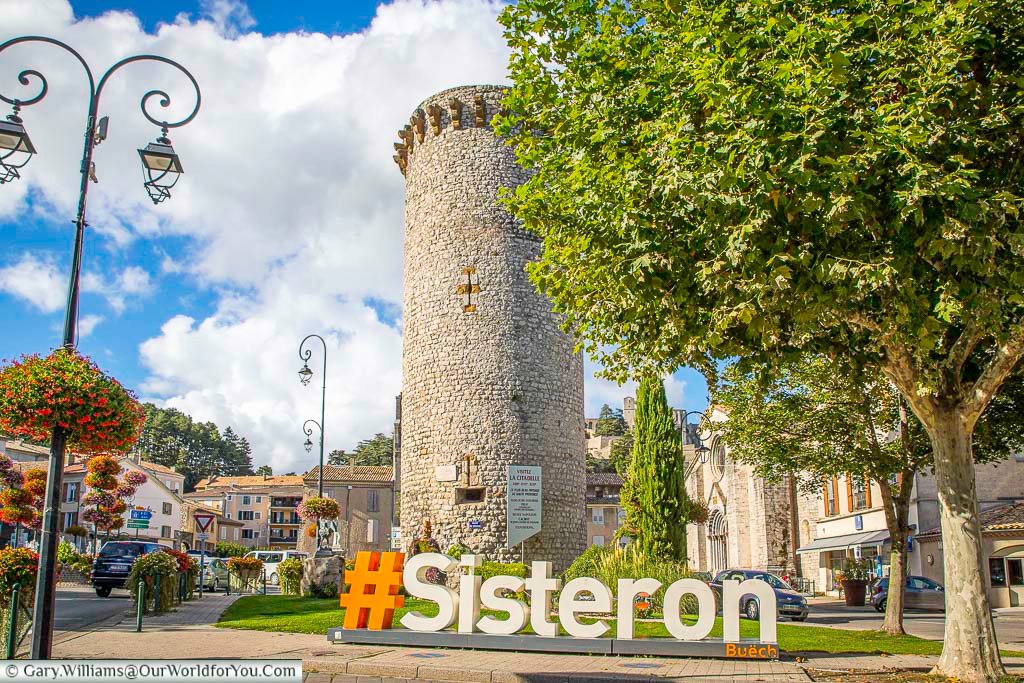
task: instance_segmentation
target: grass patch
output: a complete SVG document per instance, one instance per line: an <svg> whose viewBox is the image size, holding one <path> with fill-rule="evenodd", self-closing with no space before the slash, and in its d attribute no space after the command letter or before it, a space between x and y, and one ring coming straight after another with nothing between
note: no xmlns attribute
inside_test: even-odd
<svg viewBox="0 0 1024 683"><path fill-rule="evenodd" d="M224 628L305 633L326 635L328 628L340 627L343 622L345 610L340 607L337 599L317 599L293 596L246 596L237 600L224 612L216 626ZM783 651L796 652L915 654L940 654L942 641L931 641L912 636L892 636L876 631L865 631L780 623L777 628L779 646ZM404 607L395 610L395 624L397 628L402 615L410 611L418 611L430 617L438 612L434 602L407 598ZM635 622L634 629L635 637L663 638L670 636L662 622ZM740 630L742 638L758 638L758 622L741 619ZM718 617L709 637L718 638L722 637L722 619ZM608 619L611 627L605 637L615 637L615 619ZM1003 651L1003 656L1024 656L1022 652ZM504 617L505 613L482 610L480 614L489 614ZM691 624L696 620L692 617L683 617Z"/></svg>

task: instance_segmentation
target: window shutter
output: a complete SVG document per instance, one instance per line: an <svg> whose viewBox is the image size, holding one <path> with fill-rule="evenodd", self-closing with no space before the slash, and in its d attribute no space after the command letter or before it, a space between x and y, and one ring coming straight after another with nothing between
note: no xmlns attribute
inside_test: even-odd
<svg viewBox="0 0 1024 683"><path fill-rule="evenodd" d="M829 506L829 482L825 481L823 484L823 494L824 512L824 516L828 517L830 515Z"/></svg>
<svg viewBox="0 0 1024 683"><path fill-rule="evenodd" d="M854 508L853 496L852 483L852 477L848 472L846 475L846 487L848 502L848 512L853 512Z"/></svg>
<svg viewBox="0 0 1024 683"><path fill-rule="evenodd" d="M838 495L838 478L834 476L832 480L832 504L834 512L832 514L839 514Z"/></svg>
<svg viewBox="0 0 1024 683"><path fill-rule="evenodd" d="M869 510L872 506L871 485L871 479L865 474L864 479L866 502L866 506Z"/></svg>

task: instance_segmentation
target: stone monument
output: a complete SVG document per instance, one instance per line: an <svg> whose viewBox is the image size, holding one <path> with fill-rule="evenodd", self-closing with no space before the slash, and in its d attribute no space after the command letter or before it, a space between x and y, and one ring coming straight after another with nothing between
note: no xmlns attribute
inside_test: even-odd
<svg viewBox="0 0 1024 683"><path fill-rule="evenodd" d="M528 174L515 163L514 151L495 135L490 124L499 107L504 89L495 85L453 88L427 98L399 133L395 160L406 179L406 219L404 265L401 521L403 543L407 545L428 519L442 551L458 541L493 560L519 561L521 548L506 546L506 486L509 464L542 467L542 529L525 543L525 559L550 560L561 570L584 550L585 474L582 358L573 352L573 339L559 329L560 318L529 280L524 267L540 253L541 243L497 203L498 189L522 184Z"/></svg>

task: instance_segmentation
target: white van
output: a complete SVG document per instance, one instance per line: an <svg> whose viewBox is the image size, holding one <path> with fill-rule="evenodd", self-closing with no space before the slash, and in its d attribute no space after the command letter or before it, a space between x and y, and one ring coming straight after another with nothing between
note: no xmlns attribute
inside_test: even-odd
<svg viewBox="0 0 1024 683"><path fill-rule="evenodd" d="M307 553L290 550L258 550L247 553L244 557L253 557L262 560L264 564L264 570L268 583L272 585L279 585L280 579L277 569L277 565L281 562L287 559L298 559L303 560L307 558Z"/></svg>

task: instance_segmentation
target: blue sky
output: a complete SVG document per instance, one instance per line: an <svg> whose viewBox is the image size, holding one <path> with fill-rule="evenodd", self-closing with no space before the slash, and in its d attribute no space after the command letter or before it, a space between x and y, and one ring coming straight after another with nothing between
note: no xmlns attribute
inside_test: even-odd
<svg viewBox="0 0 1024 683"><path fill-rule="evenodd" d="M329 344L327 448L347 448L379 431L390 432L395 395L401 387L401 247L404 182L391 160L394 135L423 97L462 83L503 82L507 53L495 18L501 6L496 0L293 2L210 0L169 3L47 0L5 0L8 21L0 39L27 34L51 35L76 46L98 71L130 54L152 52L179 60L194 72L203 89L203 108L194 122L170 133L186 172L170 200L155 208L142 190L137 150L158 134L137 111L140 95L153 87L166 88L173 100L167 115L185 115L193 102L187 81L163 70L133 66L113 78L100 112L111 117L110 138L96 149L97 183L91 186L80 323L80 348L144 397L238 430L253 441L256 464L271 463L279 472L309 466L298 425L320 411L315 394L296 385L297 342L310 331L325 335ZM0 357L51 350L60 342L85 105L81 76L73 62L46 47L18 48L0 54L0 93L20 96L14 76L22 68L37 68L49 78L49 97L21 113L39 154L26 166L23 179L0 187ZM668 381L670 403L690 410L706 406L706 387L699 373L683 370ZM589 376L596 369L590 363L586 388L588 414L632 391Z"/></svg>

